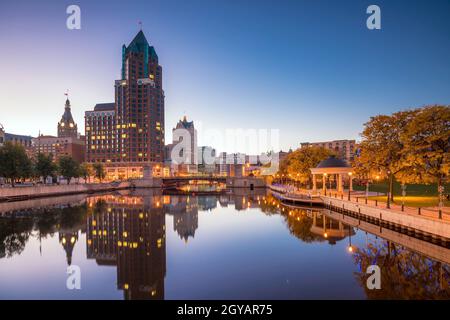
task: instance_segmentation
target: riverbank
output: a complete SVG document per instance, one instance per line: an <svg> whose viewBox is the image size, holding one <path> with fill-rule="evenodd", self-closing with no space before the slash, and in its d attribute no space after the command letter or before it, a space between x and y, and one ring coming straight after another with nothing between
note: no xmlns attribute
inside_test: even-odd
<svg viewBox="0 0 450 320"><path fill-rule="evenodd" d="M126 181L128 182L112 183L103 183L81 184L57 185L47 185L33 186L9 188L0 188L0 201L16 201L55 196L89 193L120 190L129 188L133 186L132 182Z"/></svg>

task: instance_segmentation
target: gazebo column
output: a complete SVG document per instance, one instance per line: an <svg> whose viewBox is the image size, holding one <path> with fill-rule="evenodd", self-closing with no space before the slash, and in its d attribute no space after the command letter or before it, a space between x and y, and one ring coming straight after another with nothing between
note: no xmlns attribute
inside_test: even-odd
<svg viewBox="0 0 450 320"><path fill-rule="evenodd" d="M352 191L353 191L353 190L352 175L349 175L349 190Z"/></svg>
<svg viewBox="0 0 450 320"><path fill-rule="evenodd" d="M325 193L326 185L326 175L324 174L322 174L322 192Z"/></svg>
<svg viewBox="0 0 450 320"><path fill-rule="evenodd" d="M343 189L343 185L342 174L338 174L338 192L341 193L342 193Z"/></svg>
<svg viewBox="0 0 450 320"><path fill-rule="evenodd" d="M317 190L317 185L316 176L317 175L313 174L313 192L315 193Z"/></svg>

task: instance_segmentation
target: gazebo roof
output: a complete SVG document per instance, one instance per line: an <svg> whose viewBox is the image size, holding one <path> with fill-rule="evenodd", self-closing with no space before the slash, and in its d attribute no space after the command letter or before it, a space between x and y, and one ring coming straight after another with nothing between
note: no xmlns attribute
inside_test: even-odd
<svg viewBox="0 0 450 320"><path fill-rule="evenodd" d="M318 164L316 168L349 168L350 166L346 161L339 159L334 156L330 156L330 157L322 161Z"/></svg>

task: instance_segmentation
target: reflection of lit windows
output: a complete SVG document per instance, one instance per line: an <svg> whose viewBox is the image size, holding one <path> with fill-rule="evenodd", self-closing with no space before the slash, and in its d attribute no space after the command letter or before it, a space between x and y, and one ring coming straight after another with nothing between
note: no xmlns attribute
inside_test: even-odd
<svg viewBox="0 0 450 320"><path fill-rule="evenodd" d="M160 237L157 241L157 247L160 248L161 248L162 244L162 240Z"/></svg>
<svg viewBox="0 0 450 320"><path fill-rule="evenodd" d="M129 285L127 284L128 283L124 284L124 289L127 290L129 289Z"/></svg>
<svg viewBox="0 0 450 320"><path fill-rule="evenodd" d="M123 232L123 237L127 238L128 234L127 232Z"/></svg>

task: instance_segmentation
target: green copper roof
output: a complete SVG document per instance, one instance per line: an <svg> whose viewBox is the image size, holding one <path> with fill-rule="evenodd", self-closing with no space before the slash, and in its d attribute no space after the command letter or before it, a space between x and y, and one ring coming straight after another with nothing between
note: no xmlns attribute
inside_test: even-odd
<svg viewBox="0 0 450 320"><path fill-rule="evenodd" d="M127 52L141 52L145 50L149 45L149 44L144 34L141 29L135 37L128 46L127 48Z"/></svg>
<svg viewBox="0 0 450 320"><path fill-rule="evenodd" d="M126 78L125 77L124 70L126 56L129 52L138 53L143 53L145 61L147 62L149 57L150 57L158 61L158 57L155 50L153 46L150 46L142 30L137 33L137 34L128 46L123 45L122 50L122 79ZM145 77L148 77L148 66L146 62L144 69Z"/></svg>

